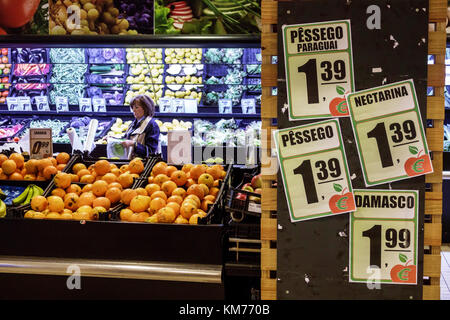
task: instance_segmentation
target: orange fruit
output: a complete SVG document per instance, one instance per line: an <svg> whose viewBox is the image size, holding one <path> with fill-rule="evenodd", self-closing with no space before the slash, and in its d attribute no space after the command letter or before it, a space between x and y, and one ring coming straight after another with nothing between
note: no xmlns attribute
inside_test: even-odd
<svg viewBox="0 0 450 320"><path fill-rule="evenodd" d="M198 184L202 187L203 191L204 196L205 195L209 194L209 187L206 185L202 183L200 184Z"/></svg>
<svg viewBox="0 0 450 320"><path fill-rule="evenodd" d="M80 195L82 191L82 189L79 185L75 184L71 184L65 191L67 193L76 193L74 194Z"/></svg>
<svg viewBox="0 0 450 320"><path fill-rule="evenodd" d="M191 168L195 165L188 163L190 164L184 164L181 170L186 173L190 172Z"/></svg>
<svg viewBox="0 0 450 320"><path fill-rule="evenodd" d="M72 220L73 218L73 217L72 213L67 212L63 212L61 215L61 219L64 220Z"/></svg>
<svg viewBox="0 0 450 320"><path fill-rule="evenodd" d="M189 224L198 224L198 220L200 217L201 216L197 213L198 214L193 214L189 219Z"/></svg>
<svg viewBox="0 0 450 320"><path fill-rule="evenodd" d="M143 188L142 187L134 189L137 191L138 195L141 195L148 196L148 194L146 190Z"/></svg>
<svg viewBox="0 0 450 320"><path fill-rule="evenodd" d="M196 181L202 174L206 172L206 167L200 164L197 164L192 167L190 171L190 177L194 180Z"/></svg>
<svg viewBox="0 0 450 320"><path fill-rule="evenodd" d="M114 187L112 188L108 188L107 193L106 191L105 197L106 197L110 200L111 204L114 204L120 201L121 197L121 193L122 193L121 189L117 188L118 187Z"/></svg>
<svg viewBox="0 0 450 320"><path fill-rule="evenodd" d="M98 197L93 201L92 206L93 208L100 207L102 207L109 211L111 204L110 200L106 197Z"/></svg>
<svg viewBox="0 0 450 320"><path fill-rule="evenodd" d="M176 170L170 175L170 179L175 182L178 187L183 186L187 181L187 177L185 172L181 170Z"/></svg>
<svg viewBox="0 0 450 320"><path fill-rule="evenodd" d="M197 207L200 207L201 203L201 199L197 196L193 194L190 194L189 196L188 194L184 200L185 201L191 199L195 201Z"/></svg>
<svg viewBox="0 0 450 320"><path fill-rule="evenodd" d="M4 161L8 160L8 157L4 154L0 154L0 166Z"/></svg>
<svg viewBox="0 0 450 320"><path fill-rule="evenodd" d="M180 216L181 214L184 218L188 219L194 214L197 212L197 208L191 203L189 202L185 202L187 203L183 203L180 208Z"/></svg>
<svg viewBox="0 0 450 320"><path fill-rule="evenodd" d="M222 170L215 166L212 166L207 168L206 173L212 176L214 181L218 179L221 178L221 174Z"/></svg>
<svg viewBox="0 0 450 320"><path fill-rule="evenodd" d="M197 212L198 215L199 213L200 217L206 217L207 215L207 213L201 209L198 209Z"/></svg>
<svg viewBox="0 0 450 320"><path fill-rule="evenodd" d="M54 167L56 167L58 165L57 160L53 157L48 157L48 158L51 162Z"/></svg>
<svg viewBox="0 0 450 320"><path fill-rule="evenodd" d="M154 214L152 215L144 221L147 223L158 223L158 221L157 214Z"/></svg>
<svg viewBox="0 0 450 320"><path fill-rule="evenodd" d="M82 163L77 163L75 164L74 164L72 168L72 172L75 174L78 174L79 171L83 169L87 169L86 165Z"/></svg>
<svg viewBox="0 0 450 320"><path fill-rule="evenodd" d="M171 179L165 174L159 174L154 177L153 182L161 186L164 182L168 181Z"/></svg>
<svg viewBox="0 0 450 320"><path fill-rule="evenodd" d="M123 221L129 221L131 216L133 213L134 212L129 209L122 209L120 212L119 217L120 215L120 220Z"/></svg>
<svg viewBox="0 0 450 320"><path fill-rule="evenodd" d="M188 220L181 215L178 215L174 222L176 224L189 224L189 220Z"/></svg>
<svg viewBox="0 0 450 320"><path fill-rule="evenodd" d="M146 211L149 207L150 203L146 196L138 195L132 199L129 206L132 211L137 213L140 212Z"/></svg>
<svg viewBox="0 0 450 320"><path fill-rule="evenodd" d="M210 194L206 195L203 199L204 201L206 200L210 201L214 203L216 199L216 197L212 195L208 195Z"/></svg>
<svg viewBox="0 0 450 320"><path fill-rule="evenodd" d="M164 207L160 209L159 209L157 213L157 216L158 222L165 223L173 223L175 220L177 215L175 214L174 210L170 207Z"/></svg>
<svg viewBox="0 0 450 320"><path fill-rule="evenodd" d="M186 190L183 188L180 187L176 188L176 189L172 191L172 195L175 196L177 195L181 197L182 198L184 198L186 195Z"/></svg>
<svg viewBox="0 0 450 320"><path fill-rule="evenodd" d="M80 169L77 173L78 177L80 178L85 175L90 175L91 173L87 168L85 169Z"/></svg>
<svg viewBox="0 0 450 320"><path fill-rule="evenodd" d="M205 173L203 175L202 173L198 179L198 183L200 184L204 184L209 187L208 188L212 187L214 182L214 178L211 174Z"/></svg>
<svg viewBox="0 0 450 320"><path fill-rule="evenodd" d="M152 194L150 197L152 199L159 197L165 200L166 201L167 201L167 197L168 198L165 192L161 190L159 191L157 191L153 193Z"/></svg>
<svg viewBox="0 0 450 320"><path fill-rule="evenodd" d="M112 168L111 171L111 173L115 175L117 177L122 173L119 168Z"/></svg>
<svg viewBox="0 0 450 320"><path fill-rule="evenodd" d="M91 183L87 184L82 187L82 193L86 193L87 192L92 191L93 184Z"/></svg>
<svg viewBox="0 0 450 320"><path fill-rule="evenodd" d="M48 206L48 200L43 196L36 196L34 197L33 197L30 204L31 204L31 206L32 210L40 212L44 211Z"/></svg>
<svg viewBox="0 0 450 320"><path fill-rule="evenodd" d="M36 175L34 174L25 174L23 177L24 181L25 180L33 181L36 180Z"/></svg>
<svg viewBox="0 0 450 320"><path fill-rule="evenodd" d="M2 172L0 174L0 180L7 180L8 178L8 176Z"/></svg>
<svg viewBox="0 0 450 320"><path fill-rule="evenodd" d="M188 178L187 183L186 181L185 187L188 188L194 184L196 183L192 178Z"/></svg>
<svg viewBox="0 0 450 320"><path fill-rule="evenodd" d="M171 165L168 165L166 169L166 174L168 177L172 177L171 176L173 173L174 172L178 170L175 166Z"/></svg>
<svg viewBox="0 0 450 320"><path fill-rule="evenodd" d="M67 164L58 164L56 168L59 170L57 171L63 171L66 165Z"/></svg>
<svg viewBox="0 0 450 320"><path fill-rule="evenodd" d="M105 160L98 160L94 165L94 171L95 171L97 175L102 176L110 172L111 168L109 161Z"/></svg>
<svg viewBox="0 0 450 320"><path fill-rule="evenodd" d="M221 181L224 181L222 179L218 179L214 181L213 186L214 187L219 187Z"/></svg>
<svg viewBox="0 0 450 320"><path fill-rule="evenodd" d="M145 186L145 189L148 195L151 196L154 192L159 191L160 191L160 187L159 185L154 183L150 183Z"/></svg>
<svg viewBox="0 0 450 320"><path fill-rule="evenodd" d="M99 181L95 181L92 186L92 191L94 194L94 195L98 197L103 196L105 195L107 190L108 190L108 184L106 181L102 180L97 180Z"/></svg>
<svg viewBox="0 0 450 320"><path fill-rule="evenodd" d="M97 206L93 208L91 214L91 219L94 220L98 220L100 216L101 213L106 213L107 211L107 209L102 206Z"/></svg>
<svg viewBox="0 0 450 320"><path fill-rule="evenodd" d="M136 214L135 213L134 222L145 222L148 217L149 219L149 215L150 216L148 212L140 212Z"/></svg>
<svg viewBox="0 0 450 320"><path fill-rule="evenodd" d="M121 190L123 190L123 188L121 184L117 182L113 182L109 184L108 187L109 188L117 188Z"/></svg>
<svg viewBox="0 0 450 320"><path fill-rule="evenodd" d="M174 202L179 204L180 205L182 204L183 200L183 198L181 196L177 195L173 195L171 196L167 199L167 203Z"/></svg>
<svg viewBox="0 0 450 320"><path fill-rule="evenodd" d="M136 190L130 189L124 189L121 193L121 202L125 204L126 205L130 205L131 202L134 197L138 196Z"/></svg>
<svg viewBox="0 0 450 320"><path fill-rule="evenodd" d="M193 194L197 196L198 196L199 199L202 200L204 196L204 189L198 184L192 184L187 190L186 194L188 195Z"/></svg>
<svg viewBox="0 0 450 320"><path fill-rule="evenodd" d="M130 166L125 164L123 165L118 169L122 172L120 173L124 173L128 171L128 166Z"/></svg>
<svg viewBox="0 0 450 320"><path fill-rule="evenodd" d="M209 206L214 204L213 203L213 202L209 200L203 200L201 204L201 207L200 207L203 211L208 212L209 210Z"/></svg>
<svg viewBox="0 0 450 320"><path fill-rule="evenodd" d="M46 215L45 219L61 219L61 217L60 213L56 212L50 212Z"/></svg>
<svg viewBox="0 0 450 320"><path fill-rule="evenodd" d="M61 172L60 172L55 175L54 180L56 186L64 189L68 188L71 184L71 175L67 173Z"/></svg>
<svg viewBox="0 0 450 320"><path fill-rule="evenodd" d="M176 216L179 214L180 209L181 205L176 202L168 202L166 205L166 207L169 207L173 209Z"/></svg>
<svg viewBox="0 0 450 320"><path fill-rule="evenodd" d="M213 195L213 196L217 197L218 193L219 193L220 189L216 187L212 187L211 189L210 187L209 194L209 195Z"/></svg>
<svg viewBox="0 0 450 320"><path fill-rule="evenodd" d="M92 213L93 209L92 207L88 205L83 205L85 206L80 206L73 214L73 218L77 220L91 220Z"/></svg>
<svg viewBox="0 0 450 320"><path fill-rule="evenodd" d="M56 156L56 160L58 164L66 164L68 163L70 159L70 155L69 154L65 152L61 152Z"/></svg>
<svg viewBox="0 0 450 320"><path fill-rule="evenodd" d="M143 160L137 159L132 159L129 164L128 169L130 172L131 173L139 174L143 172L144 170L144 165L142 161Z"/></svg>
<svg viewBox="0 0 450 320"><path fill-rule="evenodd" d="M133 177L131 174L127 173L123 173L118 177L117 178L117 182L121 184L123 188L127 188L131 187L134 181Z"/></svg>
<svg viewBox="0 0 450 320"><path fill-rule="evenodd" d="M117 176L113 173L109 172L111 173L107 173L101 177L101 180L103 180L107 182L109 184L110 184L116 181L117 180Z"/></svg>
<svg viewBox="0 0 450 320"><path fill-rule="evenodd" d="M69 173L71 177L71 182L79 182L80 179L79 179L78 175L71 173Z"/></svg>
<svg viewBox="0 0 450 320"><path fill-rule="evenodd" d="M30 159L24 163L24 168L26 169L27 173L34 174L38 172L38 165L39 161L36 159Z"/></svg>
<svg viewBox="0 0 450 320"><path fill-rule="evenodd" d="M166 206L166 202L163 198L157 197L153 199L150 202L149 206L148 211L151 215L155 214L162 208Z"/></svg>
<svg viewBox="0 0 450 320"><path fill-rule="evenodd" d="M77 203L79 199L79 198L78 194L74 193L67 193L64 197L64 208L69 210L74 211L78 208L78 204Z"/></svg>
<svg viewBox="0 0 450 320"><path fill-rule="evenodd" d="M49 167L44 168L43 173L43 175L46 180L49 180L53 177L52 176L57 174L58 173L58 169L56 167L52 166L47 166Z"/></svg>
<svg viewBox="0 0 450 320"><path fill-rule="evenodd" d="M21 173L17 172L12 173L9 177L9 180L23 180L24 177L23 177Z"/></svg>
<svg viewBox="0 0 450 320"><path fill-rule="evenodd" d="M9 159L14 161L16 164L17 168L22 168L24 165L25 160L23 156L19 153L12 153L9 158Z"/></svg>
<svg viewBox="0 0 450 320"><path fill-rule="evenodd" d="M83 175L80 179L79 182L89 184L93 184L95 181L95 176L91 174L85 174L87 175Z"/></svg>
<svg viewBox="0 0 450 320"><path fill-rule="evenodd" d="M166 174L167 166L168 166L166 162L160 161L153 166L152 171L153 176L156 176L160 174Z"/></svg>
<svg viewBox="0 0 450 320"><path fill-rule="evenodd" d="M40 159L38 165L38 170L41 172L43 172L44 169L49 166L53 166L53 162L48 158L44 158L46 159Z"/></svg>
<svg viewBox="0 0 450 320"><path fill-rule="evenodd" d="M66 195L66 191L64 189L60 188L56 188L51 191L51 195L58 196L64 199L65 195Z"/></svg>
<svg viewBox="0 0 450 320"><path fill-rule="evenodd" d="M167 197L169 197L173 194L172 193L177 187L176 183L171 180L170 180L163 182L161 186L161 190L165 193Z"/></svg>
<svg viewBox="0 0 450 320"><path fill-rule="evenodd" d="M17 168L17 165L15 161L13 160L8 159L3 162L1 167L3 171L4 174L9 175L15 172Z"/></svg>
<svg viewBox="0 0 450 320"><path fill-rule="evenodd" d="M94 201L96 197L95 196L92 192L85 192L87 193L82 193L79 197L78 202L77 200L78 207L87 206L92 206L93 202Z"/></svg>

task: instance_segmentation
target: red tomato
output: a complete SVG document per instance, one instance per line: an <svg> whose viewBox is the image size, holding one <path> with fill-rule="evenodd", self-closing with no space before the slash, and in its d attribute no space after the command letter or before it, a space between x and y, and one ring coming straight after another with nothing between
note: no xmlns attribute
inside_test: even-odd
<svg viewBox="0 0 450 320"><path fill-rule="evenodd" d="M4 64L6 64L10 61L8 61L8 57L7 56L3 56L1 60L1 62Z"/></svg>
<svg viewBox="0 0 450 320"><path fill-rule="evenodd" d="M5 77L2 79L2 83L8 83L9 82L9 78L7 77Z"/></svg>
<svg viewBox="0 0 450 320"><path fill-rule="evenodd" d="M8 54L8 49L6 48L2 48L1 51L2 55L7 56Z"/></svg>
<svg viewBox="0 0 450 320"><path fill-rule="evenodd" d="M5 27L13 28L17 28L22 26L26 24L31 20L35 13L39 5L40 0L0 0L0 17L1 25Z"/></svg>
<svg viewBox="0 0 450 320"><path fill-rule="evenodd" d="M7 97L9 93L8 91L3 91L2 94L3 97Z"/></svg>

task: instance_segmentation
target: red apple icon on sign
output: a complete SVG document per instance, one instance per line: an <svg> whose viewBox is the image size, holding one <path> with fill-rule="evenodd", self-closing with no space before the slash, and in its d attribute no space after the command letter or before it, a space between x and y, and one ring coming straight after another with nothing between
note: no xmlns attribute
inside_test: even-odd
<svg viewBox="0 0 450 320"><path fill-rule="evenodd" d="M329 206L332 213L340 213L345 212L354 211L356 207L355 204L353 194L352 192L345 192L347 189L342 190L342 186L338 184L334 184L333 186L334 188L337 192L341 192L341 194L337 194L332 196L329 201Z"/></svg>
<svg viewBox="0 0 450 320"><path fill-rule="evenodd" d="M415 176L424 174L432 172L432 168L430 156L426 154L420 155L423 151L422 149L419 153L417 147L411 146L409 148L410 153L418 156L408 158L404 164L404 168L408 176Z"/></svg>
<svg viewBox="0 0 450 320"><path fill-rule="evenodd" d="M417 273L416 271L417 269L415 265L410 265L408 264L412 261L407 259L406 255L401 254L400 253L399 258L401 262L405 263L405 265L399 264L395 265L391 270L390 272L391 280L396 283L416 283L417 281Z"/></svg>
<svg viewBox="0 0 450 320"><path fill-rule="evenodd" d="M334 97L329 104L329 110L331 115L334 116L345 116L349 115L349 113L346 99L342 97ZM338 86L337 85L336 90L339 95L343 95L346 94L345 90L342 86Z"/></svg>

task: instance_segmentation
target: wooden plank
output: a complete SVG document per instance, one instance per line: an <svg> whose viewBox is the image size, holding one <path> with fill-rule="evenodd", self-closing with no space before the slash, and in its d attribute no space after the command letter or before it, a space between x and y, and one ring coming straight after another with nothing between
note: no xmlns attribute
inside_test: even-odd
<svg viewBox="0 0 450 320"><path fill-rule="evenodd" d="M446 39L447 35L445 31L437 31L433 32L429 32L428 37L428 53L431 55L442 54L442 52L445 52L446 44Z"/></svg>
<svg viewBox="0 0 450 320"><path fill-rule="evenodd" d="M426 128L426 135L428 146L431 151L443 151L443 140L444 132L442 127L438 128Z"/></svg>
<svg viewBox="0 0 450 320"><path fill-rule="evenodd" d="M437 119L444 120L445 118L445 111L443 107L445 103L445 98L442 96L430 96L428 97L427 98L427 119Z"/></svg>
<svg viewBox="0 0 450 320"><path fill-rule="evenodd" d="M261 101L261 118L277 118L277 113L278 115L277 108L277 97L275 96L271 96L263 95Z"/></svg>
<svg viewBox="0 0 450 320"><path fill-rule="evenodd" d="M261 218L261 240L264 240L273 241L277 240L277 219L267 218Z"/></svg>
<svg viewBox="0 0 450 320"><path fill-rule="evenodd" d="M261 270L267 270L265 271L272 270L276 270L277 268L277 251L276 249L268 248L262 248L261 251Z"/></svg>
<svg viewBox="0 0 450 320"><path fill-rule="evenodd" d="M427 254L425 255L424 256L424 262L423 266L424 270L424 276L427 277L440 277L441 273L441 256L439 255Z"/></svg>
<svg viewBox="0 0 450 320"><path fill-rule="evenodd" d="M277 296L277 286L276 279L265 278L261 278L261 300L276 300Z"/></svg>
<svg viewBox="0 0 450 320"><path fill-rule="evenodd" d="M426 183L442 183L442 173L443 167L442 156L442 152L438 152L433 152L433 158L432 163L434 172L425 176L425 179ZM441 155L439 157L438 153Z"/></svg>
<svg viewBox="0 0 450 320"><path fill-rule="evenodd" d="M261 77L261 84L262 86L275 87L277 86L278 66L279 65L273 64L264 64L263 66L262 64Z"/></svg>
<svg viewBox="0 0 450 320"><path fill-rule="evenodd" d="M428 86L433 87L443 87L445 84L445 65L440 63L437 63L432 65L428 65Z"/></svg>
<svg viewBox="0 0 450 320"><path fill-rule="evenodd" d="M425 202L425 206L424 213L428 215L442 215L442 199L440 200L426 200Z"/></svg>
<svg viewBox="0 0 450 320"><path fill-rule="evenodd" d="M264 188L262 189L261 200L261 207L265 209L263 210L276 211L277 209L277 189L273 188Z"/></svg>
<svg viewBox="0 0 450 320"><path fill-rule="evenodd" d="M436 246L440 246L442 242L442 224L440 223L425 223L424 226L424 245Z"/></svg>
<svg viewBox="0 0 450 320"><path fill-rule="evenodd" d="M269 0L262 0L261 3L261 21L262 25L270 25L277 24L278 20L278 3L277 1Z"/></svg>
<svg viewBox="0 0 450 320"><path fill-rule="evenodd" d="M442 192L434 192L430 191L425 193L425 200L442 200L443 198L442 196Z"/></svg>
<svg viewBox="0 0 450 320"><path fill-rule="evenodd" d="M276 33L262 33L261 36L261 43L262 43L261 47L262 51L261 52L263 56L270 56L270 58L273 56L277 56L278 54L278 34Z"/></svg>
<svg viewBox="0 0 450 320"><path fill-rule="evenodd" d="M429 0L429 21L432 22L441 22L446 20L447 8L447 1L445 0Z"/></svg>
<svg viewBox="0 0 450 320"><path fill-rule="evenodd" d="M423 300L440 300L440 286L438 285L424 285L423 288Z"/></svg>

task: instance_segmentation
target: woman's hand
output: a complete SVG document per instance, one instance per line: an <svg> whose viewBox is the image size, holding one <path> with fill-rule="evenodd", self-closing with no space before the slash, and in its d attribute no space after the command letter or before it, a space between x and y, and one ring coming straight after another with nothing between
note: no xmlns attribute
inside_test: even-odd
<svg viewBox="0 0 450 320"><path fill-rule="evenodd" d="M128 148L134 146L135 142L136 141L130 140L125 140L122 142L122 146Z"/></svg>

